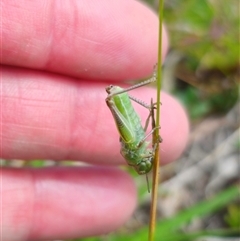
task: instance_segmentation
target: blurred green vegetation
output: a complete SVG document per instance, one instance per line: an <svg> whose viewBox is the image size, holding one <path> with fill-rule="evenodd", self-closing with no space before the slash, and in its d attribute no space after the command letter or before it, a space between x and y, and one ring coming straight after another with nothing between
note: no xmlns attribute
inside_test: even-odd
<svg viewBox="0 0 240 241"><path fill-rule="evenodd" d="M164 17L169 30L172 48L176 49L184 53L189 59L189 66L194 69L200 66L206 69L218 69L226 74L230 72L230 70L239 65L239 0L233 0L229 1L223 0L187 0L183 1L177 0L169 1L165 1L165 8Z"/></svg>
<svg viewBox="0 0 240 241"><path fill-rule="evenodd" d="M203 117L209 114L217 113L218 114L223 114L229 110L238 100L239 96L238 90L237 88L231 89L226 90L222 92L208 94L208 93L202 91L195 87L188 85L183 90L179 89L174 90L173 93L175 96L179 98L184 105L188 111L189 117L192 119L198 119Z"/></svg>
<svg viewBox="0 0 240 241"><path fill-rule="evenodd" d="M239 203L237 204L233 204L228 206L227 213L225 217L225 220L229 227L234 228L238 228L240 231L240 208Z"/></svg>
<svg viewBox="0 0 240 241"><path fill-rule="evenodd" d="M185 86L185 88L178 88L178 83L173 92L184 103L192 118L200 118L208 114L219 112L223 113L227 111L237 102L239 93L238 91L239 85L240 61L239 29L240 25L239 8L239 0L233 0L229 1L221 0L186 0L184 1L176 0L165 1L165 7L164 18L169 33L171 52L175 52L182 56L176 67L175 77L190 84Z"/></svg>

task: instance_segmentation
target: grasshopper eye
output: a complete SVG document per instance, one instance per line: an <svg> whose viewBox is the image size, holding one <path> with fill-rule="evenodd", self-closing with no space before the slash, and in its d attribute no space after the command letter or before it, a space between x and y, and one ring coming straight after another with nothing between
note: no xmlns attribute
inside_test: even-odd
<svg viewBox="0 0 240 241"><path fill-rule="evenodd" d="M138 173L142 175L142 174L146 174L151 170L152 166L152 162L149 160L142 162L136 167Z"/></svg>
<svg viewBox="0 0 240 241"><path fill-rule="evenodd" d="M110 85L105 88L105 89L108 94L112 93L111 92L112 87L113 89L113 85Z"/></svg>

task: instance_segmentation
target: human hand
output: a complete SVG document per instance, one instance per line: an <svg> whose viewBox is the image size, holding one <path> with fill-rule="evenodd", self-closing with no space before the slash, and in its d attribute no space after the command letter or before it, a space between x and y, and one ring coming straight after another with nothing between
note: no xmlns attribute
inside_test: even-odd
<svg viewBox="0 0 240 241"><path fill-rule="evenodd" d="M25 169L15 169L5 168L1 169L2 225L2 239L12 241L54 239L62 239L96 235L110 232L124 223L132 213L136 204L136 192L134 184L130 176L117 168L105 166L123 164L124 160L119 153L120 147L118 134L110 112L105 103L106 94L105 88L109 83L122 85L120 81L149 77L157 60L158 19L147 7L136 1L109 0L95 1L49 1L3 0L2 15L2 58L1 99L2 121L1 157L7 159L19 159L28 160L35 159L78 160L97 165L96 167ZM188 131L187 117L179 103L166 93L162 93L161 120L161 134L163 138L161 158L164 163L171 162L179 156L186 144ZM146 87L136 90L137 97L149 100L155 96L155 91ZM167 37L164 31L163 47L165 56L167 49ZM146 117L146 110L140 109L140 114Z"/></svg>

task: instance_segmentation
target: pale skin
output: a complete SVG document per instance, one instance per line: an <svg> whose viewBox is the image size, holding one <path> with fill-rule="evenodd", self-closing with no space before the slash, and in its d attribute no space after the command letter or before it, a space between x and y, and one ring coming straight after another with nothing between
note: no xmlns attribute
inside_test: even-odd
<svg viewBox="0 0 240 241"><path fill-rule="evenodd" d="M29 160L33 159L78 160L98 165L94 167L26 169L1 168L1 192L2 204L0 212L2 224L1 236L3 240L14 241L63 239L96 235L110 232L122 225L131 215L136 205L136 191L132 177L114 166L125 163L119 152L119 137L113 120L105 102L106 95L105 88L109 83L121 85L123 80L144 78L150 76L154 65L157 61L157 36L158 20L154 13L141 3L134 1L110 0L94 1L58 1L44 0L40 1L12 0L3 0L1 62L2 66L1 83L1 158ZM184 110L176 100L166 93L162 93L161 135L163 139L161 156L164 164L176 160L186 145L188 133L188 121ZM155 94L155 90L145 87L136 89L137 97L150 99ZM167 38L164 30L163 47L165 56L167 49ZM142 117L147 116L143 107L138 110Z"/></svg>

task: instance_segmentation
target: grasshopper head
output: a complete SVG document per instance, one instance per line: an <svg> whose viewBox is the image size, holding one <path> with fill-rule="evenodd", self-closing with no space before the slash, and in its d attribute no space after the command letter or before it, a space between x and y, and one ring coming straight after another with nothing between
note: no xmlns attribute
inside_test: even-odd
<svg viewBox="0 0 240 241"><path fill-rule="evenodd" d="M113 85L110 85L105 88L106 92L110 95L117 95L118 93L119 92L123 90L121 87Z"/></svg>
<svg viewBox="0 0 240 241"><path fill-rule="evenodd" d="M138 165L134 166L134 167L138 174L142 175L143 174L147 174L152 168L152 158L150 159L148 159L145 161L140 162Z"/></svg>
<svg viewBox="0 0 240 241"><path fill-rule="evenodd" d="M105 88L105 89L108 94L110 94L111 93L114 86L112 85L110 85Z"/></svg>

